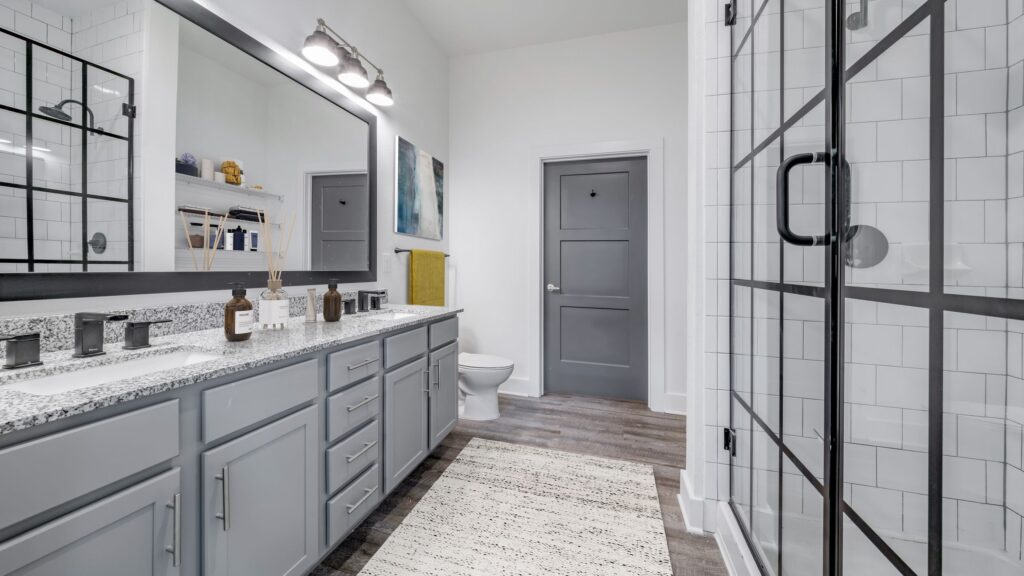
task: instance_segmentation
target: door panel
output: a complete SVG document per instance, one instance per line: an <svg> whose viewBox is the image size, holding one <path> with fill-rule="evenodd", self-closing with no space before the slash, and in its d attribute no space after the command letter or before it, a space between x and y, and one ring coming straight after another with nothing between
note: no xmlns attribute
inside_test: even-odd
<svg viewBox="0 0 1024 576"><path fill-rule="evenodd" d="M456 425L458 418L458 342L456 342L430 354L430 361L432 384L432 391L430 395L430 451L438 446Z"/></svg>
<svg viewBox="0 0 1024 576"><path fill-rule="evenodd" d="M544 385L547 392L643 400L647 399L646 273L646 159L638 158L545 164L545 306L544 349L545 361Z"/></svg>
<svg viewBox="0 0 1024 576"><path fill-rule="evenodd" d="M317 518L316 507L319 497L317 486L317 408L310 407L202 454L203 483L204 574L211 576L291 576L303 573L317 557Z"/></svg>
<svg viewBox="0 0 1024 576"><path fill-rule="evenodd" d="M385 374L385 475L386 493L394 488L425 458L429 448L428 394L429 380L428 361L424 358Z"/></svg>
<svg viewBox="0 0 1024 576"><path fill-rule="evenodd" d="M311 230L311 264L313 270L368 270L369 265L368 250L368 229L369 201L368 182L366 174L345 174L341 175L317 175L312 178L311 212L310 216Z"/></svg>

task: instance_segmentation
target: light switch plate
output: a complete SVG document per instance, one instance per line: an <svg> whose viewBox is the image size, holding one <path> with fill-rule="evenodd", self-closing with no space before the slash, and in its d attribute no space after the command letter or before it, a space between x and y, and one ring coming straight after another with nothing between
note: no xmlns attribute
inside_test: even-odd
<svg viewBox="0 0 1024 576"><path fill-rule="evenodd" d="M391 255L385 252L381 254L382 258L382 272L385 274L391 274L392 264Z"/></svg>

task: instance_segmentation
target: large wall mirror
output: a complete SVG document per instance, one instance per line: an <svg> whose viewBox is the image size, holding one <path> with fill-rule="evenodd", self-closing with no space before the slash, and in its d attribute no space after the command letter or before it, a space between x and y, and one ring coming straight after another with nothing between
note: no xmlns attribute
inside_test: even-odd
<svg viewBox="0 0 1024 576"><path fill-rule="evenodd" d="M195 3L187 0L32 0L43 9L15 29L0 28L0 299L7 300L217 289L237 280L253 287L266 283L268 260L283 271L286 284L320 283L331 277L350 282L375 281L376 193L375 116L352 104L308 72Z"/></svg>

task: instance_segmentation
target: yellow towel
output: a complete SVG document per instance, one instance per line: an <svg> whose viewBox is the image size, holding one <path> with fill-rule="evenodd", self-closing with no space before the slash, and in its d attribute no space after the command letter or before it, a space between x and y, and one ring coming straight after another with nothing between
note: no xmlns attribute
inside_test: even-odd
<svg viewBox="0 0 1024 576"><path fill-rule="evenodd" d="M424 250L412 250L409 259L409 280L408 293L409 303L415 305L444 306L445 302L445 256L443 252Z"/></svg>

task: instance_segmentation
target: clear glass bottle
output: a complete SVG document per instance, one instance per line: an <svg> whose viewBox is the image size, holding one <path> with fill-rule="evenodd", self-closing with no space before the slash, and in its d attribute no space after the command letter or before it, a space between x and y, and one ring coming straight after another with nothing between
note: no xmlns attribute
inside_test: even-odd
<svg viewBox="0 0 1024 576"><path fill-rule="evenodd" d="M287 294L282 288L282 280L268 280L268 287L260 294L259 311L259 324L262 329L285 329L288 321L290 302Z"/></svg>

